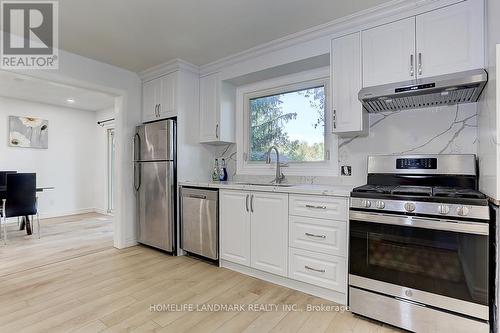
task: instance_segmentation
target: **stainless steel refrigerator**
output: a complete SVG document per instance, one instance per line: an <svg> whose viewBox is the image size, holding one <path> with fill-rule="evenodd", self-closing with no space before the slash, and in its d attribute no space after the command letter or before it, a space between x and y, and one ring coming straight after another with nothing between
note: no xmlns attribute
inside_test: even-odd
<svg viewBox="0 0 500 333"><path fill-rule="evenodd" d="M175 239L176 182L176 124L174 120L164 120L137 126L134 138L134 186L136 191L138 218L138 241L143 244L174 253L176 248Z"/></svg>

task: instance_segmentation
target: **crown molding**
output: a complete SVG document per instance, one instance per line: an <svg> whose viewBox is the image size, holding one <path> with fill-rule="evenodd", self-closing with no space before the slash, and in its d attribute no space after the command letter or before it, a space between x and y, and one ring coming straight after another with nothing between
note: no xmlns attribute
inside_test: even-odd
<svg viewBox="0 0 500 333"><path fill-rule="evenodd" d="M234 65L247 60L313 40L326 37L334 38L351 33L394 21L456 3L464 1L465 0L393 0L377 6L369 8L305 30L292 34L280 38L231 55L201 66L197 66L181 59L176 59L160 64L138 73L139 77L144 81L148 81L179 70L186 70L202 76L223 70L223 68Z"/></svg>
<svg viewBox="0 0 500 333"><path fill-rule="evenodd" d="M305 42L324 37L330 37L334 38L371 27L390 22L402 18L419 14L420 13L463 1L465 0L393 0L386 3L342 17L327 23L320 25L268 42L246 50L217 60L213 62L200 66L200 74L203 75L219 71L223 68L253 58L272 52L300 44Z"/></svg>
<svg viewBox="0 0 500 333"><path fill-rule="evenodd" d="M200 67L178 58L167 62L160 64L138 73L139 77L144 81L147 81L181 70L189 71L199 75L199 68Z"/></svg>

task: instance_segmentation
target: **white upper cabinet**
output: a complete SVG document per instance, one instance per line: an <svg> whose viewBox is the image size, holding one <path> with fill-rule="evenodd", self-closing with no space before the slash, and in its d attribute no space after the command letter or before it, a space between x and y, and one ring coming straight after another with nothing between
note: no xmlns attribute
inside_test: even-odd
<svg viewBox="0 0 500 333"><path fill-rule="evenodd" d="M200 143L235 143L235 87L228 83L221 81L219 72L200 77Z"/></svg>
<svg viewBox="0 0 500 333"><path fill-rule="evenodd" d="M148 122L176 116L176 107L175 100L177 79L176 81L177 73L176 72L148 81L143 83L143 97L142 122Z"/></svg>
<svg viewBox="0 0 500 333"><path fill-rule="evenodd" d="M405 19L366 30L362 32L363 64L363 86L365 87L429 77L481 68L484 68L484 6L482 0L468 0L462 2Z"/></svg>
<svg viewBox="0 0 500 333"><path fill-rule="evenodd" d="M176 105L175 101L176 91L176 85L177 81L176 79L177 73L173 73L168 75L167 75L160 78L161 91L159 105L159 110L160 118L165 118L172 117L176 115Z"/></svg>
<svg viewBox="0 0 500 333"><path fill-rule="evenodd" d="M200 78L200 142L209 142L217 139L218 131L219 114L218 109L219 90L220 86L218 82L219 80L219 76L218 73L206 76Z"/></svg>
<svg viewBox="0 0 500 333"><path fill-rule="evenodd" d="M331 78L332 122L332 133L345 133L360 132L364 130L366 126L366 115L358 98L358 94L362 86L361 35L359 32L331 40Z"/></svg>
<svg viewBox="0 0 500 333"><path fill-rule="evenodd" d="M279 193L253 192L250 203L252 215L251 220L251 267L271 273L283 276L287 276L288 238L288 195Z"/></svg>
<svg viewBox="0 0 500 333"><path fill-rule="evenodd" d="M475 69L484 68L483 19L483 2L479 0L470 0L416 16L417 75L421 78Z"/></svg>
<svg viewBox="0 0 500 333"><path fill-rule="evenodd" d="M154 80L143 83L142 92L142 103L143 101L142 110L142 118L143 122L151 121L156 119L158 115L158 106L160 97L160 86L156 80Z"/></svg>
<svg viewBox="0 0 500 333"><path fill-rule="evenodd" d="M373 86L395 82L410 80L415 78L415 16L405 19L366 30L362 32L363 64L363 87Z"/></svg>

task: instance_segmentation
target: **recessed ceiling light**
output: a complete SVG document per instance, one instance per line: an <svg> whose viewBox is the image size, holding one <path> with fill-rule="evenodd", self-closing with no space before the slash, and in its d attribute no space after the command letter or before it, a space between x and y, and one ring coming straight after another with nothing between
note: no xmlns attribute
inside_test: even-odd
<svg viewBox="0 0 500 333"><path fill-rule="evenodd" d="M75 99L71 98L67 98L69 99L66 99L66 102L71 104L75 102Z"/></svg>

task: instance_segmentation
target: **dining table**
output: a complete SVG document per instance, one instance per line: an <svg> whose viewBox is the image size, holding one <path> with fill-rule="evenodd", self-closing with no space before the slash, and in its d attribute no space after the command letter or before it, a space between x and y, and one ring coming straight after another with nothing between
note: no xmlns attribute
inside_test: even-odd
<svg viewBox="0 0 500 333"><path fill-rule="evenodd" d="M20 223L19 227L20 229L18 230L22 230L26 229L27 235L32 235L33 230L32 225L32 221L30 221L30 217L28 216L23 216ZM0 201L7 198L7 187L5 186L0 186ZM43 186L45 187L37 187L36 190L37 193L55 189L55 187L47 186Z"/></svg>

